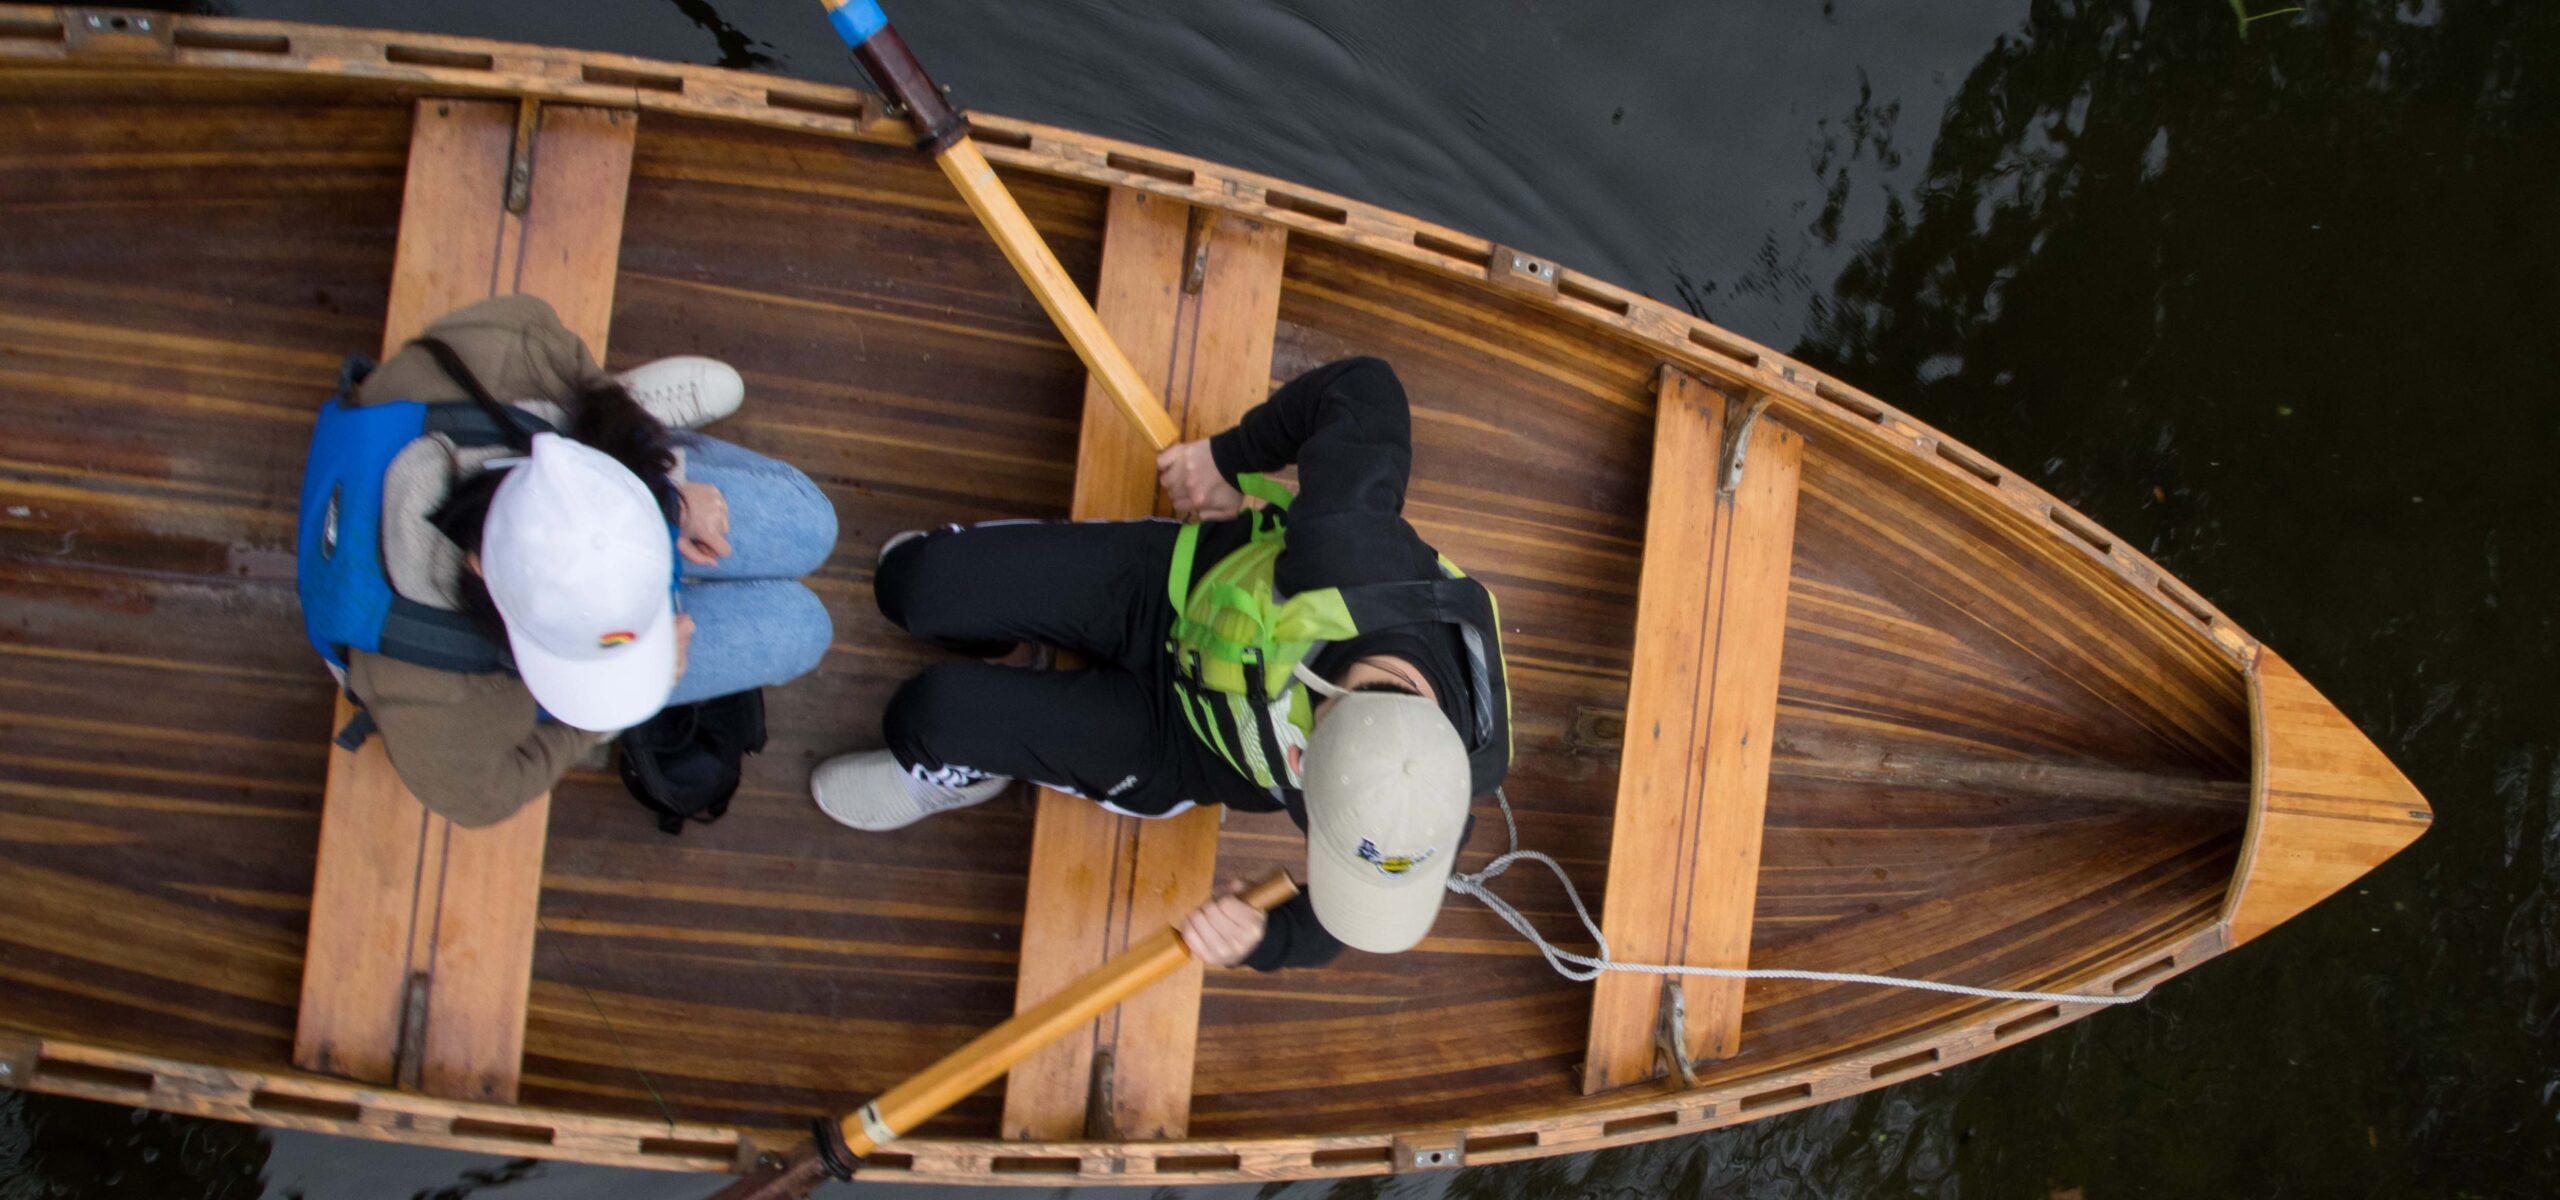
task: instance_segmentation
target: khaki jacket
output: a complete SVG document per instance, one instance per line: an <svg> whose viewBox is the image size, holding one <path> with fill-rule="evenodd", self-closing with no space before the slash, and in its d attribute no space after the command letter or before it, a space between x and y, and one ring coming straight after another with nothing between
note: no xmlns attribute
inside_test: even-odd
<svg viewBox="0 0 2560 1200"><path fill-rule="evenodd" d="M427 808L467 828L499 822L551 788L580 757L608 736L541 719L532 695L512 672L468 674L439 670L360 651L349 653L348 687L372 716L397 775ZM582 342L562 326L551 306L537 297L518 295L487 299L452 312L429 326L428 333L448 342L497 399L568 402L580 385L606 376ZM402 400L467 401L470 396L425 352L413 346L401 349L362 382L351 402L359 406ZM419 602L450 608L449 597L401 593Z"/></svg>

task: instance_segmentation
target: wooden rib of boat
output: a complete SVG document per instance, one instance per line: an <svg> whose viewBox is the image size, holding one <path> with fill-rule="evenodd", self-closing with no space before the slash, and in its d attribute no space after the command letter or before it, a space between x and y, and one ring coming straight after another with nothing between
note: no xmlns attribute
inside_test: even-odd
<svg viewBox="0 0 2560 1200"><path fill-rule="evenodd" d="M1129 831L1007 801L879 837L837 830L803 796L816 758L870 743L889 690L933 656L884 625L869 602L871 552L885 534L931 522L1144 509L1073 354L876 96L745 73L473 40L224 19L0 6L0 895L0 1084L276 1126L623 1165L725 1171L930 1062L1154 918L1117 900L1293 864L1302 843L1277 817ZM1392 360L1415 398L1414 524L1500 596L1517 692L1519 831L1597 891L1610 927L1681 961L1906 975L1979 986L2113 995L2147 988L2267 931L2419 836L2429 810L2382 754L2290 666L2125 543L2024 479L1850 384L1612 284L1373 206L1152 148L985 116L979 137L1061 259L1196 429L1306 366L1363 352ZM340 964L307 962L332 693L299 635L292 584L294 503L306 429L342 355L380 345L389 311L421 116L451 98L597 113L629 143L609 310L612 363L707 352L743 369L751 401L724 433L805 467L839 506L843 548L816 580L840 633L820 672L772 695L772 738L731 817L676 840L655 833L607 773L575 771L552 797L529 986L502 1102L295 1069L298 1007ZM1193 974L889 1147L867 1169L885 1179L1149 1183L1358 1175L1514 1160L1691 1132L1838 1099L2018 1043L2098 1008L1791 981L1688 992L1692 1082L1648 1055L1658 985L1564 981L1486 911L1456 899L1417 951L1292 974ZM1560 890L1517 874L1503 884L1551 932L1571 920Z"/></svg>

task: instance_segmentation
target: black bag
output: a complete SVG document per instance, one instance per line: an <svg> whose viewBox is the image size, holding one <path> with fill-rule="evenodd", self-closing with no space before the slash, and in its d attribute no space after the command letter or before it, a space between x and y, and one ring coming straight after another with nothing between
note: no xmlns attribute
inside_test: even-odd
<svg viewBox="0 0 2560 1200"><path fill-rule="evenodd" d="M667 834L680 834L687 820L708 823L723 816L740 785L744 755L762 751L767 739L761 688L722 696L692 704L669 707L620 735L619 772L628 790L640 803L658 815L658 827Z"/></svg>

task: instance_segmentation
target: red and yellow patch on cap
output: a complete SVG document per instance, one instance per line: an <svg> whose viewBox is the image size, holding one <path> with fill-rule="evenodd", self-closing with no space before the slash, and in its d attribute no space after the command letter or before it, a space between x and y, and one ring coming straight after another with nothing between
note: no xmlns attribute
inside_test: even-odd
<svg viewBox="0 0 2560 1200"><path fill-rule="evenodd" d="M607 633L599 637L598 642L599 647L608 649L630 644L636 640L636 634L628 631L617 631Z"/></svg>

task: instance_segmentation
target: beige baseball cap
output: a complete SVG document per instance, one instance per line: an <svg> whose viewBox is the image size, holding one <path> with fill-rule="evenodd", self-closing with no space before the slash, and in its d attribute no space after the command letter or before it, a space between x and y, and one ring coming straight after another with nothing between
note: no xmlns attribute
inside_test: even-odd
<svg viewBox="0 0 2560 1200"><path fill-rule="evenodd" d="M1442 902L1470 812L1470 767L1461 736L1435 702L1419 696L1379 692L1347 692L1323 683L1318 689L1337 698L1310 734L1300 777L1309 832L1308 893L1321 925L1347 945L1377 954L1409 950L1429 932Z"/></svg>
<svg viewBox="0 0 2560 1200"><path fill-rule="evenodd" d="M491 501L482 539L482 575L505 623L518 672L538 703L557 720L584 731L613 732L638 724L662 708L675 680L675 635L671 591L674 578L672 536L654 496L636 475L603 452L553 433L534 436L528 460L511 470Z"/></svg>

